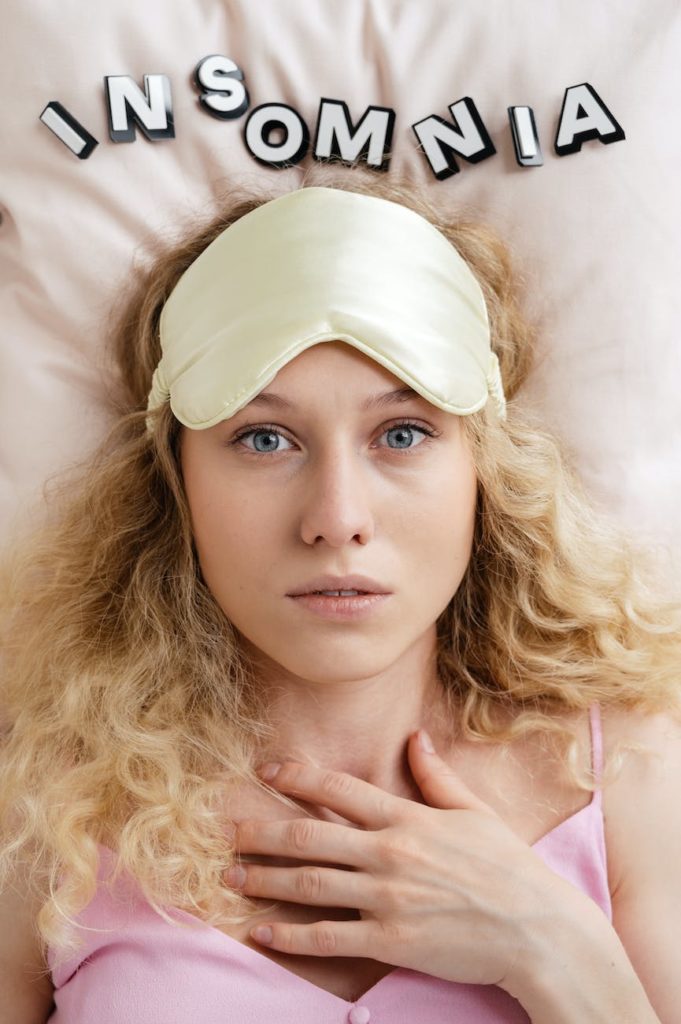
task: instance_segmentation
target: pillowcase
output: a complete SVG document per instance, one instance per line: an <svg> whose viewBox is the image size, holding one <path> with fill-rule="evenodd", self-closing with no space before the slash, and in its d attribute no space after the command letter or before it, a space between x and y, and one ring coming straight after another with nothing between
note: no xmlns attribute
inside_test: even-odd
<svg viewBox="0 0 681 1024"><path fill-rule="evenodd" d="M19 519L38 512L43 481L93 449L110 423L103 335L121 285L146 261L155 235L209 215L218 197L234 183L283 191L297 186L317 151L332 153L348 117L356 130L363 116L391 142L385 170L424 183L444 209L464 207L493 226L509 244L524 281L525 307L541 329L540 359L522 398L563 438L592 496L656 549L668 567L681 566L681 417L678 392L681 375L679 258L681 132L675 130L681 93L681 10L673 0L623 6L556 0L539 6L529 0L399 2L395 0L203 0L200 4L121 1L95 9L73 1L30 0L5 12L0 57L5 74L0 241L2 364L0 415L0 516L5 537ZM532 108L543 163L518 164L508 107ZM108 95L118 127L145 91L157 126L129 131L135 141L113 142L109 136ZM298 131L302 159L288 168L276 167L277 148ZM98 144L80 160L39 117L50 103L47 118L77 147L89 134ZM457 127L473 159L456 156L432 139ZM516 128L532 153L529 113L516 113ZM174 137L162 112L171 102ZM273 118L285 119L286 131L273 128ZM563 156L554 148L560 124Z"/></svg>

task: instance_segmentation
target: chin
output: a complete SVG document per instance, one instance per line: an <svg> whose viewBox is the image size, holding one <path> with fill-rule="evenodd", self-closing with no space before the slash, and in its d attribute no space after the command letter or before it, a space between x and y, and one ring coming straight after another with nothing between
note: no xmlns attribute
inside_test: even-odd
<svg viewBox="0 0 681 1024"><path fill-rule="evenodd" d="M373 650L353 650L353 644L345 637L339 643L329 644L328 648L311 651L298 650L289 652L269 650L263 652L274 667L278 666L286 673L301 680L315 684L331 684L371 678L386 670L399 656L399 651L377 653L375 642L362 645Z"/></svg>

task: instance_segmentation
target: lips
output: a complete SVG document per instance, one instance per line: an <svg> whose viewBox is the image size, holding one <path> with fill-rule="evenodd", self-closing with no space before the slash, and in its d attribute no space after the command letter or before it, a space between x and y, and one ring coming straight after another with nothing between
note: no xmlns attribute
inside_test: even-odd
<svg viewBox="0 0 681 1024"><path fill-rule="evenodd" d="M327 596L323 594L306 593L290 597L292 601L300 611L299 614L304 617L301 622L306 621L306 616L313 616L318 620L348 624L365 622L377 615L389 600L390 594L366 593L349 596Z"/></svg>
<svg viewBox="0 0 681 1024"><path fill-rule="evenodd" d="M334 590L314 591L313 593L320 596L342 597L366 595L369 592L358 590L352 590Z"/></svg>
<svg viewBox="0 0 681 1024"><path fill-rule="evenodd" d="M391 594L391 589L377 580L367 576L354 574L345 576L322 575L309 580L292 589L287 595L293 597L324 591L355 591L366 594Z"/></svg>

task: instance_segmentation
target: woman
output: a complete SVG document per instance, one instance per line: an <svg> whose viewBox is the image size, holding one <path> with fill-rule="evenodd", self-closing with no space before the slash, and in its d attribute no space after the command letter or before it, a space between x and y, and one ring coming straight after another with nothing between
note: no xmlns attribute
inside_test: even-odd
<svg viewBox="0 0 681 1024"><path fill-rule="evenodd" d="M44 528L8 564L3 702L8 725L2 754L3 894L2 988L11 993L0 1022L163 1021L398 1021L671 1022L681 991L674 937L681 902L676 805L681 789L678 608L650 598L620 535L597 520L551 440L510 403L530 368L530 348L504 250L480 226L440 219L423 198L406 187L352 180L352 187L310 187L273 200L245 199L160 259L120 317L116 345L125 396L113 432Z"/></svg>

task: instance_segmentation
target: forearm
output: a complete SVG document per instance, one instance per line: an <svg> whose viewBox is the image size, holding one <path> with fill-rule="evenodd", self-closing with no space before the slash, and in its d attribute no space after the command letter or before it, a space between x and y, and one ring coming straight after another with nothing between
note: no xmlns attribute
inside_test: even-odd
<svg viewBox="0 0 681 1024"><path fill-rule="evenodd" d="M507 990L520 1002L533 1024L627 1024L663 1024L655 1012L616 932L597 906L588 901L556 919L544 934L538 936L533 953L525 956Z"/></svg>

